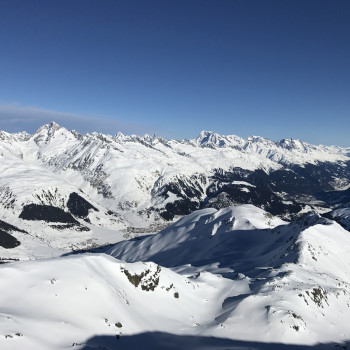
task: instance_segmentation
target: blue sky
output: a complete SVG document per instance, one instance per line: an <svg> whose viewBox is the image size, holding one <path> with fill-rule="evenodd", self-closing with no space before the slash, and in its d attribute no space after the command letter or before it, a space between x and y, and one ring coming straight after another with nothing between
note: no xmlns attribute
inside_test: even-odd
<svg viewBox="0 0 350 350"><path fill-rule="evenodd" d="M202 129L246 137L252 134L276 140L290 137L316 143L350 146L350 2L346 0L147 0L73 0L0 0L0 129L12 132L22 130L33 131L43 124L54 120L70 129L75 129L81 132L99 131L114 134L120 130L125 133L156 133L168 138L194 138Z"/></svg>

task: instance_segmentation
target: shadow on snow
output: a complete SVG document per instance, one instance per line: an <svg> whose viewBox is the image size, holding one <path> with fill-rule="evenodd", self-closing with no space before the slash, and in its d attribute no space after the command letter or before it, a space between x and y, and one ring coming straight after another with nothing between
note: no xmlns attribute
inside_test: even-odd
<svg viewBox="0 0 350 350"><path fill-rule="evenodd" d="M181 335L177 335L160 332L149 332L133 335L122 335L118 338L115 336L96 336L90 339L84 344L73 344L83 350L104 350L125 349L132 350L134 349L145 350L225 350L303 350L350 349L350 345L332 343L312 345L303 345L276 343L267 343L250 341L236 340L212 337Z"/></svg>

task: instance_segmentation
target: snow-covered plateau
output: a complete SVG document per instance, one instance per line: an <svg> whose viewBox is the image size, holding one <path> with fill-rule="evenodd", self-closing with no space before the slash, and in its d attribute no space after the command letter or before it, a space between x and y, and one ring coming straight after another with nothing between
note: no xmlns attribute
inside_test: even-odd
<svg viewBox="0 0 350 350"><path fill-rule="evenodd" d="M166 140L158 136L81 134L53 123L43 126L33 134L0 132L0 259L4 264L0 265L0 349L58 350L69 349L302 349L350 349L350 258L348 252L350 248L350 149L333 146L316 146L296 140L274 141L254 136L245 139L232 135L226 136L204 131L194 140Z"/></svg>

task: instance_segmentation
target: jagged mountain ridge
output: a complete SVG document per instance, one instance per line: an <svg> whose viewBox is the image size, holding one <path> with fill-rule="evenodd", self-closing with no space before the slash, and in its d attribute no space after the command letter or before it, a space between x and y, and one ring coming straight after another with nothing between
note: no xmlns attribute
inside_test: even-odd
<svg viewBox="0 0 350 350"><path fill-rule="evenodd" d="M72 231L76 237L73 245L77 247L89 246L91 242L114 242L144 231L155 232L163 225L195 210L208 207L223 208L234 204L249 203L260 207L275 215L287 216L319 206L330 207L326 203L317 201L314 197L319 192L348 188L350 181L350 149L331 146L315 146L296 140L284 140L277 142L254 136L245 139L232 135L225 136L206 131L201 132L198 138L190 140L166 140L162 137L147 135L141 137L134 135L128 136L118 133L114 136L94 133L84 135L74 131L70 131L54 122L41 127L32 135L25 133L10 134L5 132L0 132L0 204L2 208L0 219L44 241L55 249L66 245L55 241L57 230L70 235ZM87 208L83 216L73 209L72 196L79 197L79 203ZM64 224L60 218L67 213L73 216Z"/></svg>
<svg viewBox="0 0 350 350"><path fill-rule="evenodd" d="M40 128L34 135L0 133L0 260L46 258L64 254L68 256L41 261L16 263L2 266L0 275L7 283L1 287L0 342L4 348L52 349L75 348L135 348L124 341L143 346L138 337L142 333L160 332L193 337L194 344L179 340L173 343L174 348L218 348L226 338L225 347L255 348L264 349L284 343L315 346L318 342L337 343L329 347L345 346L350 337L347 322L350 316L350 282L348 273L349 219L348 201L349 171L349 149L308 145L297 141L285 140L277 143L258 137L244 139L204 132L195 140L176 141L148 135L138 136L92 134L82 135L53 123ZM73 250L85 250L108 242L113 243L152 230L157 232L160 223L167 223L189 214L157 234L122 242L109 249L109 254L133 263L122 262L103 254L71 255ZM168 348L169 337L152 333L155 338L150 348ZM334 210L326 215L340 223L321 217L312 207L320 211ZM288 223L292 213L298 220ZM100 246L96 251L108 251ZM230 205L249 202L243 206Z"/></svg>

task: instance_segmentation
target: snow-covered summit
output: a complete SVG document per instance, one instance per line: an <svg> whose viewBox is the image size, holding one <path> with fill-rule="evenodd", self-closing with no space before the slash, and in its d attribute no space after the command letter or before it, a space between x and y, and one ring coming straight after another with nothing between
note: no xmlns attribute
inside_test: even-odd
<svg viewBox="0 0 350 350"><path fill-rule="evenodd" d="M297 164L314 163L320 161L345 161L349 159L350 148L344 148L333 146L316 146L298 140L286 139L276 142L270 140L259 136L251 136L245 139L235 135L221 135L215 132L209 131L202 131L196 139L184 141L171 140L167 140L159 136L146 134L144 136L128 135L118 132L114 137L100 133L95 133L83 135L74 131L70 131L54 122L52 122L39 128L31 137L37 142L44 141L47 143L54 138L56 134L63 135L71 142L76 142L78 139L86 141L90 138L98 138L112 143L116 142L124 144L127 148L131 148L133 143L140 143L147 147L146 145L155 145L159 143L158 147L162 147L160 144L168 146L169 150L174 148L181 149L184 153L189 145L202 148L206 146L213 149L221 150L221 154L226 149L231 150L235 149L252 159L244 163L243 168L250 167L257 167L259 163L253 158L258 158L260 162L269 159L278 164ZM16 135L16 140L25 142L28 138L28 134L12 134L1 132L0 141L7 141L12 135ZM278 166L270 164L266 164L267 168L277 168Z"/></svg>
<svg viewBox="0 0 350 350"><path fill-rule="evenodd" d="M0 266L0 279L7 282L0 286L0 348L8 349L115 348L118 341L126 348L145 348L136 337L143 333L164 332L158 339L169 343L169 335L181 337L173 348L189 349L208 348L207 337L211 337L213 348L269 348L269 344L291 343L311 346L321 342L339 344L350 339L347 322L350 317L349 232L348 190L350 183L350 149L312 145L296 140L273 141L253 135L247 139L205 131L195 140L169 140L153 135L133 135L92 133L84 135L50 122L32 135L0 132L0 259L33 259L71 254L73 250L99 249L108 243L110 256L97 254L80 255ZM337 208L325 218L318 214ZM149 349L164 347L157 342ZM141 236L161 231L156 235ZM105 337L112 341L106 345Z"/></svg>
<svg viewBox="0 0 350 350"><path fill-rule="evenodd" d="M225 144L225 142L221 136L221 135L218 134L214 132L208 131L202 131L196 140L198 144L198 145L202 145L213 144L217 146L224 146Z"/></svg>
<svg viewBox="0 0 350 350"><path fill-rule="evenodd" d="M45 134L52 135L50 136L54 135L55 131L60 130L58 129L64 128L55 122L51 122L42 126L35 132L34 131L34 135L38 135L43 133Z"/></svg>
<svg viewBox="0 0 350 350"><path fill-rule="evenodd" d="M0 317L0 349L63 350L71 347L82 350L93 348L181 349L190 350L227 348L252 349L289 349L296 348L331 349L346 348L349 344L350 334L347 322L350 316L350 289L348 248L350 244L349 232L333 221L321 217L315 213L306 214L294 223L287 223L254 206L246 205L218 210L210 208L190 214L156 235L121 243L113 247L110 252L116 259L105 254L81 254L40 261L23 262L0 266L0 279L7 282L0 285L0 303L3 307Z"/></svg>
<svg viewBox="0 0 350 350"><path fill-rule="evenodd" d="M129 261L154 261L162 265L171 267L189 264L197 266L218 263L222 266L228 267L235 260L234 256L238 254L242 257L248 255L247 250L256 249L257 245L266 241L268 234L264 230L287 224L279 218L273 217L264 211L251 205L234 206L218 210L210 208L197 211L183 218L157 234L141 240L121 242L108 252L119 259Z"/></svg>
<svg viewBox="0 0 350 350"><path fill-rule="evenodd" d="M344 148L333 146L315 146L308 143L293 139L285 139L275 142L264 137L251 135L246 139L233 135L223 135L210 131L202 131L195 141L198 146L207 146L223 148L228 147L235 147L246 153L254 153L276 161L282 163L287 162L291 163L319 161L325 161L328 155L328 160L332 161L337 158L337 155L349 155L350 148ZM303 153L310 153L308 157L303 156L301 161L296 158ZM282 157L282 152L285 155Z"/></svg>
<svg viewBox="0 0 350 350"><path fill-rule="evenodd" d="M238 136L234 135L221 135L217 133L210 131L202 131L199 136L195 139L196 144L200 146L204 146L227 147L232 147L241 146L244 144L245 140L242 138Z"/></svg>
<svg viewBox="0 0 350 350"><path fill-rule="evenodd" d="M154 261L199 279L203 271L215 272L238 281L249 281L249 289L228 297L217 311L215 320L222 323L223 330L221 334L240 339L258 339L262 341L282 341L303 344L347 340L350 336L343 327L344 313L350 315L350 310L347 304L350 300L349 277L347 270L350 265L347 250L350 243L348 231L333 221L321 217L315 213L308 213L295 222L287 223L277 219L257 208L250 206L239 206L220 210L206 209L189 215L156 235L138 240L119 243L109 251L111 255L129 261ZM332 324L332 329L322 326ZM254 336L250 330L254 328Z"/></svg>
<svg viewBox="0 0 350 350"><path fill-rule="evenodd" d="M83 134L69 130L53 122L41 127L33 135L0 133L0 204L3 209L0 219L31 232L35 232L37 228L22 220L20 216L26 205L38 205L53 206L69 213L68 200L75 193L100 211L88 214L84 219L103 228L124 230L143 229L153 232L168 221L172 221L197 209L209 207L222 208L235 204L250 203L276 214L286 216L297 213L306 205L295 202L301 198L309 198L321 191L345 188L350 185L350 163L349 150L337 147L313 146L303 142L292 140L273 141L257 136L244 139L234 135L222 135L204 130L196 140L167 140L157 135L133 135L93 133Z"/></svg>

